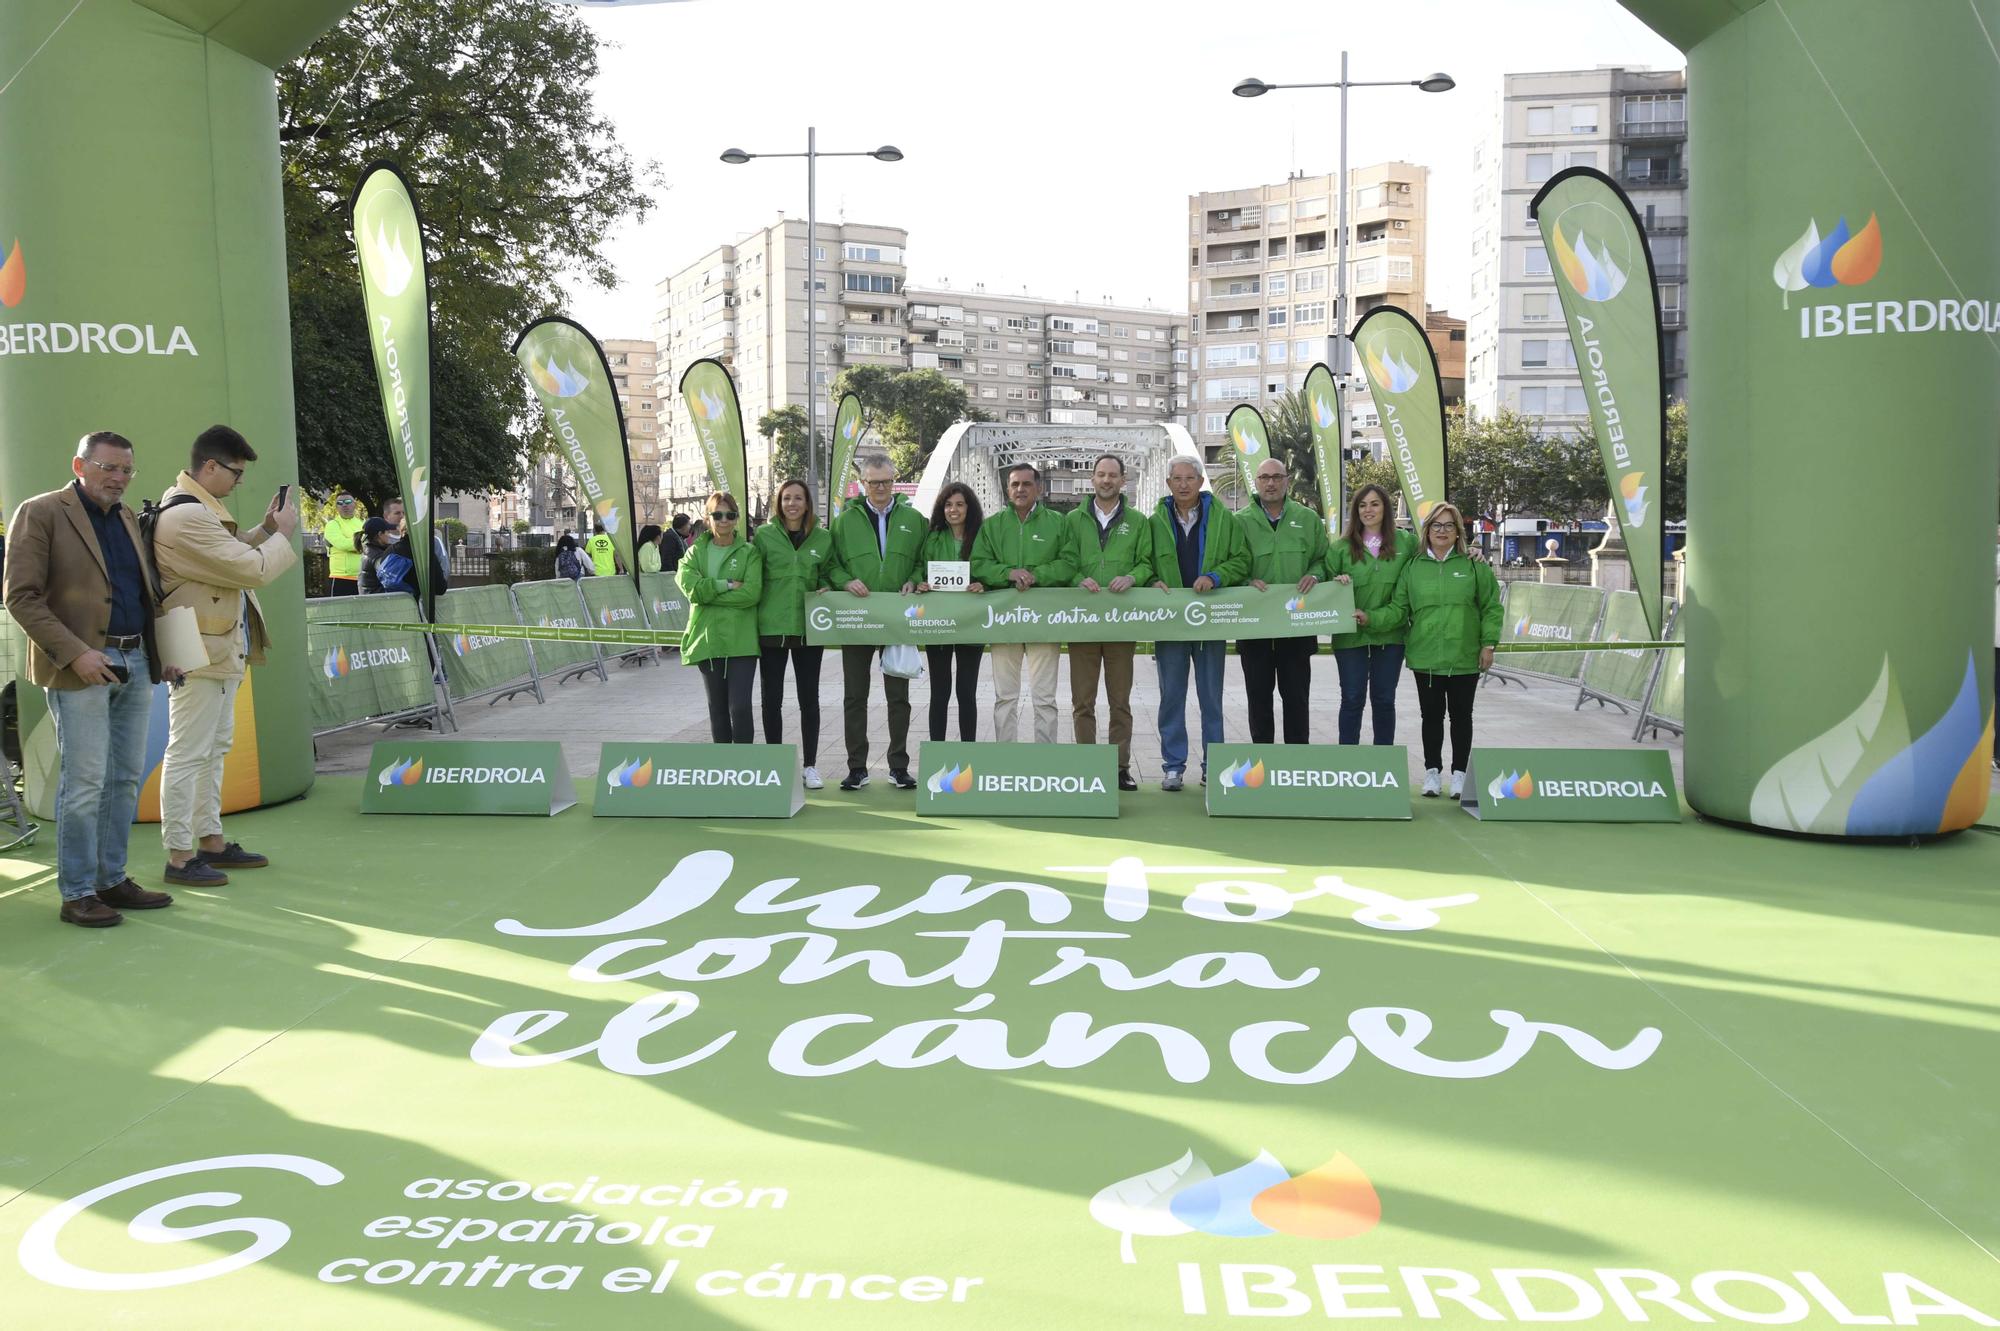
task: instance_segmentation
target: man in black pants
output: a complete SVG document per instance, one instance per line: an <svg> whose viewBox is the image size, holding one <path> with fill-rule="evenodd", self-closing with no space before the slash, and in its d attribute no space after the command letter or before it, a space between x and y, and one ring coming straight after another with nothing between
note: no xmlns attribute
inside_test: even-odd
<svg viewBox="0 0 2000 1331"><path fill-rule="evenodd" d="M1289 474L1285 463L1269 457L1258 467L1254 481L1258 501L1236 513L1252 555L1249 585L1263 592L1273 585L1294 586L1302 597L1327 575L1327 532L1322 516L1287 496ZM1317 636L1239 640L1238 651L1246 692L1251 742L1269 745L1277 739L1273 691L1283 701L1283 733L1285 744L1309 743L1309 695Z"/></svg>

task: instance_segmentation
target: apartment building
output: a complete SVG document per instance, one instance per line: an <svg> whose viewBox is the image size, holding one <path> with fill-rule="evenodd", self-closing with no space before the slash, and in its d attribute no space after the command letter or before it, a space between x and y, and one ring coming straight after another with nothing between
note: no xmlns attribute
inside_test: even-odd
<svg viewBox="0 0 2000 1331"><path fill-rule="evenodd" d="M1329 340L1345 331L1334 326L1339 181L1331 174L1293 176L1281 183L1190 195L1188 202L1189 345L1193 385L1183 422L1213 461L1226 442L1225 418L1238 403L1248 402L1267 410L1275 400L1301 387L1306 373L1317 360L1333 362ZM1393 304L1420 316L1425 309L1428 167L1390 161L1349 171L1348 325L1376 306ZM1372 404L1364 391L1349 395L1350 431L1359 431L1357 442L1382 446Z"/></svg>
<svg viewBox="0 0 2000 1331"><path fill-rule="evenodd" d="M1470 411L1488 416L1504 408L1542 419L1553 430L1575 429L1588 423L1587 403L1541 235L1528 213L1529 202L1551 175L1569 166L1590 166L1608 173L1623 186L1645 226L1660 294L1665 376L1672 400L1685 397L1687 307L1688 173L1685 71L1656 71L1632 67L1508 74L1489 132L1474 152L1471 304L1467 321L1466 397Z"/></svg>
<svg viewBox="0 0 2000 1331"><path fill-rule="evenodd" d="M747 438L747 484L751 494L738 498L759 514L771 488L768 445L755 431L763 415L788 405L813 405L821 428L831 428L828 386L841 369L857 363L906 367L905 229L864 224L820 223L814 238L817 288L811 339L817 343L813 385L808 386L808 232L804 220L782 219L710 252L658 283L653 392L659 448L659 488L666 511L696 508L708 495L708 473L677 391L680 376L696 359L713 358L727 366L737 385Z"/></svg>
<svg viewBox="0 0 2000 1331"><path fill-rule="evenodd" d="M657 347L650 339L614 338L602 342L625 423L636 521L635 527L663 523L666 507L660 491L660 440L659 401L655 389Z"/></svg>

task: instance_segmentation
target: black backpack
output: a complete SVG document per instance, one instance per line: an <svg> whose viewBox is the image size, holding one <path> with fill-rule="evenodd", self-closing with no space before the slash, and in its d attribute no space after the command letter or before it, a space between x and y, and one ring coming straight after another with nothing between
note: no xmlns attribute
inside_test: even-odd
<svg viewBox="0 0 2000 1331"><path fill-rule="evenodd" d="M147 569L156 608L164 604L165 592L159 577L155 547L157 526L162 515L170 509L187 504L200 502L198 497L183 492L174 494L163 504L157 504L150 500L145 500L137 519L147 558Z"/></svg>

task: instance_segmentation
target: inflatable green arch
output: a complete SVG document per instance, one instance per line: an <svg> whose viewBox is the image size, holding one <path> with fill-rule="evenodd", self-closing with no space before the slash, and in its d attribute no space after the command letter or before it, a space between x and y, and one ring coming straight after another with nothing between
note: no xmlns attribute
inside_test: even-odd
<svg viewBox="0 0 2000 1331"><path fill-rule="evenodd" d="M1704 814L1761 827L1845 836L1926 834L1968 825L1984 809L1992 716L1990 579L2000 408L2000 161L1976 148L2000 117L2000 0L1908 8L1866 0L1624 0L1627 8L1690 54L1694 294L1703 303L1692 357L1691 588L1686 609L1688 796ZM63 481L74 440L89 429L118 428L140 443L145 492L165 487L195 432L218 419L244 430L265 460L243 504L254 506L296 472L273 72L352 6L342 0L12 0L0 15L0 413L0 500L9 505ZM254 671L228 801L236 807L296 797L312 783L301 653ZM297 582L267 600L280 642L303 638Z"/></svg>

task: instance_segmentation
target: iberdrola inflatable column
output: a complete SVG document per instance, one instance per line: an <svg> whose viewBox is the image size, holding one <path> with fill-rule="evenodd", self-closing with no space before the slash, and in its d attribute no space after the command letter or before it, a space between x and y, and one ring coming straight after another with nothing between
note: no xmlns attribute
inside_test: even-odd
<svg viewBox="0 0 2000 1331"><path fill-rule="evenodd" d="M91 430L114 430L134 440L139 472L129 498L157 497L187 464L188 447L202 428L223 421L241 430L260 454L250 482L232 501L240 520L257 522L277 485L297 478L274 71L350 6L331 0L91 0L6 0L0 12L0 226L0 500L9 514L25 497L67 483L76 441ZM240 691L235 747L225 779L225 809L295 798L312 784L312 757L306 719L302 582L296 571L262 597L279 651ZM41 691L22 681L18 690L31 805L43 817L52 813L55 746ZM165 744L165 690L157 701L141 817L157 816L158 762Z"/></svg>
<svg viewBox="0 0 2000 1331"><path fill-rule="evenodd" d="M2000 160L1989 140L2000 115L2000 0L1902 6L1871 0L1623 0L1627 8L1688 51L1691 223L1689 410L1686 789L1700 813L1764 828L1839 837L1928 835L1962 828L1981 816L1990 780L1996 462L2000 423Z"/></svg>

